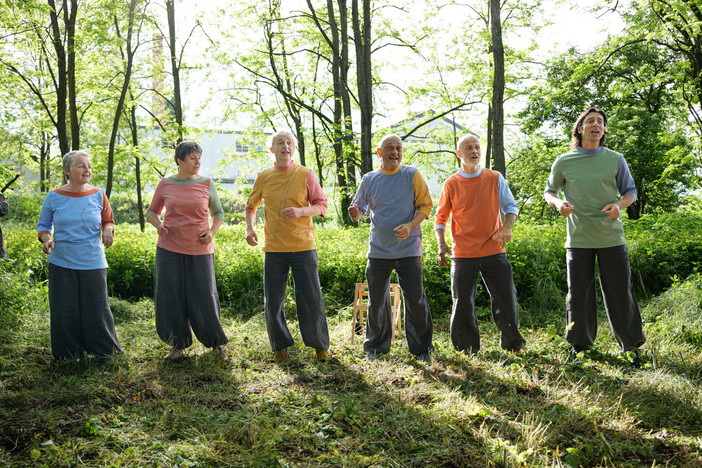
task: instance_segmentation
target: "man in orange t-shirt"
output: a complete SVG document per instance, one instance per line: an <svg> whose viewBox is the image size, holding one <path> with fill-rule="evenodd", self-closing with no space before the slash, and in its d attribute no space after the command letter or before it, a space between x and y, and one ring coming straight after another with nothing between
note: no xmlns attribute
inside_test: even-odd
<svg viewBox="0 0 702 468"><path fill-rule="evenodd" d="M289 131L279 131L271 136L269 148L275 159L275 165L259 173L246 204L246 242L252 246L258 246L258 237L254 227L256 208L264 201L264 236L262 249L265 253L264 268L264 306L267 329L274 360L280 363L288 357L287 348L293 345L294 340L286 324L284 301L290 271L293 276L297 314L302 340L306 345L315 349L317 360L324 361L329 359L329 337L324 301L318 275L318 261L312 220L314 216L324 216L327 208L327 200L317 179L311 170L294 162L293 158L296 147L296 139Z"/></svg>
<svg viewBox="0 0 702 468"><path fill-rule="evenodd" d="M458 172L450 177L444 184L435 218L435 231L438 241L440 266L447 265L446 255L452 252L445 239L446 225L450 217L453 248L451 275L453 305L450 329L451 340L456 349L473 354L480 350L479 330L475 310L475 297L479 272L491 297L493 319L501 333L500 347L511 352L520 353L525 341L518 330L516 289L513 282L511 263L506 259L505 245L511 238L511 229L517 217L518 208L503 176L498 172L480 167L480 146L478 138L469 134L459 139L456 153L462 164ZM501 219L500 211L505 213L504 224Z"/></svg>

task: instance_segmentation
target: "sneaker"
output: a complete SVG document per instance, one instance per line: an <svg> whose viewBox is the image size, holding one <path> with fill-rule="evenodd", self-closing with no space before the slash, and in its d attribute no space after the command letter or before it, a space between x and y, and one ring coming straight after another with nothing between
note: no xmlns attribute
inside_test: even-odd
<svg viewBox="0 0 702 468"><path fill-rule="evenodd" d="M321 361L326 361L330 358L328 350L324 349L317 349L315 350L316 354L316 360Z"/></svg>
<svg viewBox="0 0 702 468"><path fill-rule="evenodd" d="M624 353L627 359L630 363L632 367L636 368L640 368L642 365L642 361L640 351L638 348L634 348L634 349L627 351Z"/></svg>
<svg viewBox="0 0 702 468"><path fill-rule="evenodd" d="M417 354L417 358L419 361L426 362L431 362L431 358L430 353L426 352L418 355Z"/></svg>
<svg viewBox="0 0 702 468"><path fill-rule="evenodd" d="M366 354L365 360L370 361L375 361L381 359L381 354L379 353L370 352Z"/></svg>
<svg viewBox="0 0 702 468"><path fill-rule="evenodd" d="M516 355L522 355L522 349L515 349L511 350L508 350L508 352Z"/></svg>
<svg viewBox="0 0 702 468"><path fill-rule="evenodd" d="M276 363L280 363L286 359L287 359L288 355L288 353L287 349L281 349L283 350L275 351L273 355L273 359Z"/></svg>

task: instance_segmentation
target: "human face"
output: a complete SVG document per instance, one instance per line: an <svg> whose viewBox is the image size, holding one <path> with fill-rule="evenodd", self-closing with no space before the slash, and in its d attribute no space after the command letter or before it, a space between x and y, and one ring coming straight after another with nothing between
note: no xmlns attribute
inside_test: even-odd
<svg viewBox="0 0 702 468"><path fill-rule="evenodd" d="M473 173L477 172L480 163L481 151L479 140L475 136L471 136L463 139L460 143L457 152L456 150L457 156L462 162L462 169L467 173Z"/></svg>
<svg viewBox="0 0 702 468"><path fill-rule="evenodd" d="M186 156L184 160L178 160L179 171L179 175L184 177L193 178L198 176L200 167L201 156L202 155L196 152L191 152Z"/></svg>
<svg viewBox="0 0 702 468"><path fill-rule="evenodd" d="M293 158L295 151L295 143L293 137L285 133L278 135L272 143L271 151L275 156L277 165L284 166L289 165Z"/></svg>
<svg viewBox="0 0 702 468"><path fill-rule="evenodd" d="M69 183L78 184L87 184L90 180L92 174L91 167L90 158L84 155L77 155L70 170L67 174L68 176Z"/></svg>
<svg viewBox="0 0 702 468"><path fill-rule="evenodd" d="M400 167L402 156L402 150L403 146L402 141L399 137L392 136L384 140L381 147L377 149L377 151L382 161L381 166L384 169L388 171L393 171Z"/></svg>
<svg viewBox="0 0 702 468"><path fill-rule="evenodd" d="M588 149L597 149L600 145L601 138L605 135L606 127L604 118L600 113L590 112L585 117L579 127L579 130L581 134L582 141L581 143L583 148Z"/></svg>

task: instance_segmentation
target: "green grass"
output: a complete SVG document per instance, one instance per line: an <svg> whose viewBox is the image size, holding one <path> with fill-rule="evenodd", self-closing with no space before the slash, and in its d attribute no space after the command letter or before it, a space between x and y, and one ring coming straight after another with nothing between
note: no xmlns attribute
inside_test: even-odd
<svg viewBox="0 0 702 468"><path fill-rule="evenodd" d="M521 329L529 343L522 357L502 353L494 325L481 321L483 351L472 359L452 349L448 339L446 319L436 318L434 343L436 348L431 366L417 361L408 353L404 339L396 340L388 357L372 364L363 360L361 339L350 345L350 308L343 307L330 317L333 358L327 363L315 363L313 350L303 347L294 320L289 321L297 343L287 361L280 365L272 363L262 314L240 319L234 310L223 310L223 323L230 339L225 362L196 343L181 362L163 362L167 347L156 338L151 299L135 302L112 300L119 338L126 354L105 360L91 358L58 363L51 358L47 311L42 309L15 332L3 332L0 347L0 463L6 466L433 466L633 466L702 466L702 356L699 348L650 331L644 368L633 370L618 353L606 323L602 322L595 352L578 361L568 361L561 316L552 317L551 326ZM654 312L644 307L645 318Z"/></svg>

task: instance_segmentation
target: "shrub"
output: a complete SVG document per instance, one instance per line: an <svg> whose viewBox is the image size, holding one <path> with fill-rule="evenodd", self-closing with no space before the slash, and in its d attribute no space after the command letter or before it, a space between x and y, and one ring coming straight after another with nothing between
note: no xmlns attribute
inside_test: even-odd
<svg viewBox="0 0 702 468"><path fill-rule="evenodd" d="M679 213L625 222L636 291L641 298L663 292L675 279L702 272L702 215L694 213ZM533 323L548 320L552 311L562 311L567 289L565 259L565 223L561 220L555 224L539 225L517 224L513 230L513 237L506 249L512 265L520 306ZM244 316L260 312L263 306L263 254L259 248L252 248L245 242L245 225L221 227L216 238L215 270L221 301ZM364 282L369 225L363 224L357 228L339 228L330 223L316 225L316 233L320 279L329 310L336 310L352 303L355 282ZM108 262L108 285L111 296L124 299L134 299L153 296L153 274L157 236L153 228L142 234L137 225L124 224L117 227L114 245L105 251ZM5 271L25 272L36 281L44 281L47 275L47 258L36 239L35 227L8 223L5 227L8 256L16 261L7 263ZM438 266L437 249L432 222L423 222L424 282L431 313L443 315L451 312L450 268ZM479 281L476 301L480 312L489 316L489 296ZM259 234L263 235L262 225L258 225Z"/></svg>
<svg viewBox="0 0 702 468"><path fill-rule="evenodd" d="M0 321L3 325L3 330L13 330L19 327L24 319L38 315L39 311L48 310L48 296L42 282L38 282L29 270L18 270L10 259L0 257Z"/></svg>
<svg viewBox="0 0 702 468"><path fill-rule="evenodd" d="M6 216L2 218L2 223L9 221L36 227L37 222L40 212L42 203L47 193L39 193L24 195L15 195L11 194L6 194L9 202L9 212Z"/></svg>
<svg viewBox="0 0 702 468"><path fill-rule="evenodd" d="M702 274L696 273L681 283L677 277L671 288L648 303L642 311L642 316L648 324L647 329L672 341L680 341L688 343L702 349Z"/></svg>

